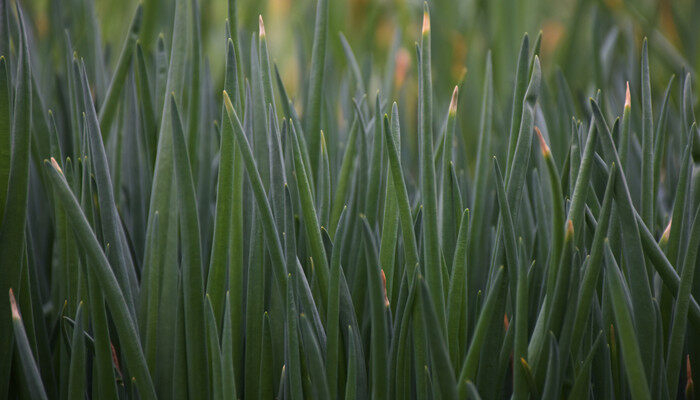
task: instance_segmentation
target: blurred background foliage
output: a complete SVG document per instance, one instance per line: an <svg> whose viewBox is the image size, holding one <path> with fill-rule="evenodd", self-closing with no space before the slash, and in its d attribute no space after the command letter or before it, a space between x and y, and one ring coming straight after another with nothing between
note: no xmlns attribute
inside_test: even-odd
<svg viewBox="0 0 700 400"><path fill-rule="evenodd" d="M639 52L643 36L649 36L652 88L658 100L672 73L682 77L688 71L694 76L700 62L700 23L700 0L429 0L433 16L433 74L436 107L445 110L454 84L464 84L461 93L474 94L460 97L460 130L465 141L476 137L484 59L489 48L493 52L495 92L495 130L503 133L509 111L515 65L522 35L528 31L532 43L541 31L541 57L546 84L554 82L560 70L577 102L577 115L586 115L587 100L599 87L605 91L608 110L620 112L623 106L625 82L629 81L633 93L640 93ZM359 62L370 95L381 89L382 76L394 75L392 93L382 93L383 97L415 108L417 81L414 44L419 38L422 0L334 0L330 2L329 55L326 65L326 82L347 82L347 63L339 33L346 37ZM62 63L65 37L62 26L71 26L73 43L89 60L91 55L81 42L89 43L98 34L106 48L103 57L113 66L137 0L32 0L25 2L35 34L41 36L37 42L51 53L56 63ZM298 107L302 108L304 72L310 60L315 4L314 0L236 0L238 4L238 22L242 46L249 47L250 35L257 31L258 14L265 16L271 56L278 67L285 85ZM225 21L228 0L200 0L203 48L215 89L223 86ZM158 35L163 34L167 42L171 36L173 6L168 14L162 12L172 0L144 0L144 23L140 41L146 50L155 45ZM45 87L51 87L51 76L39 73ZM98 27L87 23L89 15L97 15ZM465 146L468 160L470 154L476 146ZM679 90L674 90L672 101L677 101ZM568 130L568 120L559 126ZM54 12L62 18L49 18Z"/></svg>

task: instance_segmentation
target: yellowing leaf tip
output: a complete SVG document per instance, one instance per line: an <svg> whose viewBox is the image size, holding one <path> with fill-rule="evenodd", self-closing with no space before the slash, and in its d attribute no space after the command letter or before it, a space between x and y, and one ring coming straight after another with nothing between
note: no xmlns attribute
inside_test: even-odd
<svg viewBox="0 0 700 400"><path fill-rule="evenodd" d="M382 282L383 286L383 290L385 307L389 307L390 303L387 295L386 278L386 277L385 273L383 269L380 269Z"/></svg>
<svg viewBox="0 0 700 400"><path fill-rule="evenodd" d="M573 224L571 219L567 220L566 231L565 240L569 240L573 237L574 229Z"/></svg>
<svg viewBox="0 0 700 400"><path fill-rule="evenodd" d="M672 218L667 225L662 235L661 240L663 242L667 242L669 238L672 224Z"/></svg>
<svg viewBox="0 0 700 400"><path fill-rule="evenodd" d="M50 162L51 160L51 165L52 165L54 169L56 169L59 173L63 174L62 170L58 163L57 162L54 157L51 157Z"/></svg>
<svg viewBox="0 0 700 400"><path fill-rule="evenodd" d="M458 90L458 86L455 86L453 92L450 103L449 110L449 114L452 116L456 115L457 108Z"/></svg>
<svg viewBox="0 0 700 400"><path fill-rule="evenodd" d="M263 20L262 15L259 15L259 37L263 38L266 36L264 24Z"/></svg>
<svg viewBox="0 0 700 400"><path fill-rule="evenodd" d="M543 157L547 158L551 156L551 151L544 138L539 128L535 126L534 129L537 135L540 147Z"/></svg>
<svg viewBox="0 0 700 400"><path fill-rule="evenodd" d="M233 108L230 98L226 90L224 90L223 93L223 98L226 109L230 112Z"/></svg>
<svg viewBox="0 0 700 400"><path fill-rule="evenodd" d="M21 318L14 294L12 288L10 288L9 291L9 298L11 307L12 317L12 318L16 320L20 320Z"/></svg>

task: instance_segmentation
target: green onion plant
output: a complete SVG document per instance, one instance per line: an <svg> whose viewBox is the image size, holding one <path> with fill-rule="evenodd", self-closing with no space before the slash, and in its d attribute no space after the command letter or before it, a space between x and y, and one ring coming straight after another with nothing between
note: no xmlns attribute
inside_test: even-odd
<svg viewBox="0 0 700 400"><path fill-rule="evenodd" d="M339 0L293 1L289 7L306 10L296 36L298 60L276 63L278 26L237 11L243 1L228 0L226 16L212 14L209 2L195 0L145 1L130 8L131 20L119 20L123 36L103 35L93 1L0 1L0 399L538 399L693 399L693 373L700 359L700 134L695 118L696 51L690 44L678 47L674 34L696 44L698 6L658 3L664 22L654 23L645 8L622 2L575 1L574 23L514 42L525 19L506 27L509 6L541 13L541 2L384 2L365 12L365 26L339 35L334 26L348 7ZM387 18L400 28L381 53L362 43ZM451 28L470 56L454 68L455 46L447 32ZM226 22L213 47L206 40L213 17ZM468 12L476 12L468 28L454 20Z"/></svg>

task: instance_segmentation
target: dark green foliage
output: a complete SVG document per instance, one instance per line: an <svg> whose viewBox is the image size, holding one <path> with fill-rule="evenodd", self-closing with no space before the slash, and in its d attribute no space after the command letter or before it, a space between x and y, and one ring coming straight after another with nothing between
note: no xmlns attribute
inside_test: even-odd
<svg viewBox="0 0 700 400"><path fill-rule="evenodd" d="M389 2L293 1L281 19L261 2L228 0L226 32L217 32L215 48L209 43L217 4L195 0L149 0L116 12L108 3L83 0L24 2L0 0L0 290L0 399L156 399L484 399L693 398L693 369L700 370L698 256L700 245L700 133L694 117L699 8L689 2L658 2L661 24L645 5L577 0L572 22L560 35L538 2ZM544 25L538 36L519 35L535 21ZM336 28L352 17L361 21L339 35ZM394 38L386 41L386 25L397 29ZM110 8L118 18L97 18ZM293 65L286 57L289 51L299 57Z"/></svg>

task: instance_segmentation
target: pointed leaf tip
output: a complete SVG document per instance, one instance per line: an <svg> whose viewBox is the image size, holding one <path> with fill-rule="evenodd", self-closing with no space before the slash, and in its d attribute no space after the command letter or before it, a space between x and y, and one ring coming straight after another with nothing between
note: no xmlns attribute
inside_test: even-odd
<svg viewBox="0 0 700 400"><path fill-rule="evenodd" d="M537 135L543 157L547 158L551 156L551 151L544 138L539 128L535 126L534 129Z"/></svg>
<svg viewBox="0 0 700 400"><path fill-rule="evenodd" d="M380 269L382 282L383 288L384 299L385 307L389 307L390 303L387 295L386 282L386 277L385 273L383 269Z"/></svg>
<svg viewBox="0 0 700 400"><path fill-rule="evenodd" d="M566 241L571 240L572 236L573 238L574 229L573 224L571 219L567 220L565 239Z"/></svg>
<svg viewBox="0 0 700 400"><path fill-rule="evenodd" d="M449 113L452 117L456 114L457 106L458 92L458 88L457 84L454 88L450 103L449 109Z"/></svg>
<svg viewBox="0 0 700 400"><path fill-rule="evenodd" d="M660 240L662 243L666 243L668 241L670 234L672 223L672 218L667 225L667 226L664 231Z"/></svg>
<svg viewBox="0 0 700 400"><path fill-rule="evenodd" d="M20 320L21 318L14 294L12 288L10 288L9 291L9 298L11 307L12 317L12 318L16 320Z"/></svg>
<svg viewBox="0 0 700 400"><path fill-rule="evenodd" d="M629 81L627 81L626 84L626 90L624 107L626 108L630 108L631 106L631 99L629 85Z"/></svg>
<svg viewBox="0 0 700 400"><path fill-rule="evenodd" d="M50 157L52 158L50 159L52 167L58 171L56 172L60 172L59 173L63 174L62 170L58 163L57 162L54 157Z"/></svg>
<svg viewBox="0 0 700 400"><path fill-rule="evenodd" d="M225 106L227 110L233 110L233 106L231 102L230 98L226 90L224 90L223 93L223 98Z"/></svg>
<svg viewBox="0 0 700 400"><path fill-rule="evenodd" d="M424 5L423 21L422 30L422 34L425 35L429 33L430 31L430 17L427 2Z"/></svg>
<svg viewBox="0 0 700 400"><path fill-rule="evenodd" d="M264 38L266 36L264 24L262 15L259 15L259 36L260 38Z"/></svg>

